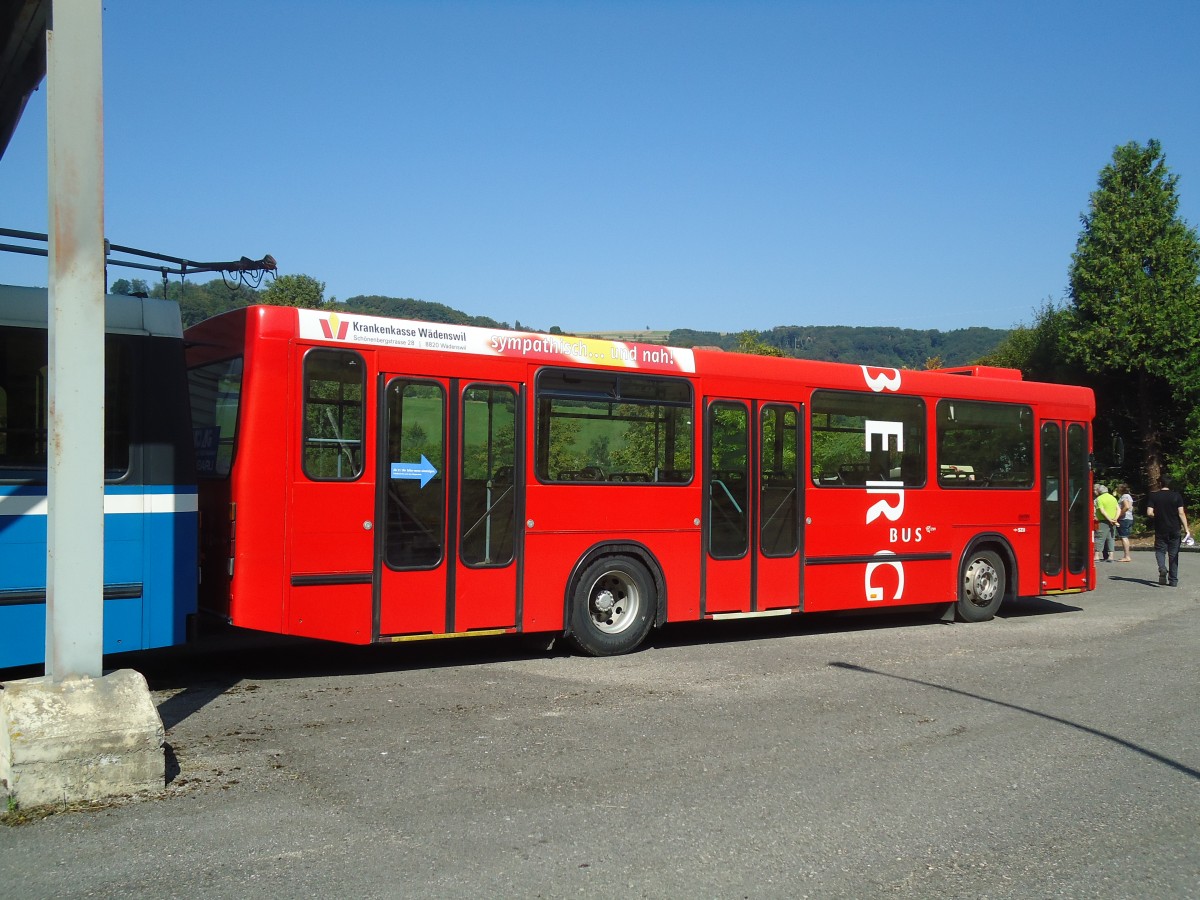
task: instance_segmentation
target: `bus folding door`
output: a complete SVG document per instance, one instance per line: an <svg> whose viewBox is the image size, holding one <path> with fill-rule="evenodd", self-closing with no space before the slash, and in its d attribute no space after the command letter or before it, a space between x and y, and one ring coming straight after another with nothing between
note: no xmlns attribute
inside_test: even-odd
<svg viewBox="0 0 1200 900"><path fill-rule="evenodd" d="M519 388L515 385L471 382L435 377L388 374L381 375L377 514L375 632L382 639L414 635L462 633L514 629L517 621L517 562L520 546Z"/></svg>
<svg viewBox="0 0 1200 900"><path fill-rule="evenodd" d="M795 404L728 399L710 399L705 415L706 495L705 502L704 615L752 614L801 608L801 559L803 491L799 409Z"/></svg>
<svg viewBox="0 0 1200 900"><path fill-rule="evenodd" d="M1041 591L1045 593L1071 592L1086 589L1089 583L1093 516L1090 484L1088 424L1080 422L1043 421L1040 428L1041 500Z"/></svg>

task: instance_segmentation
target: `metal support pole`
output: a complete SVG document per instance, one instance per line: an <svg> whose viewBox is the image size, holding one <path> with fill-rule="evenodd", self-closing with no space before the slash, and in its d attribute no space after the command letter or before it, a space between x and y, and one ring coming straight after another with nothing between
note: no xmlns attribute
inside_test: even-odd
<svg viewBox="0 0 1200 900"><path fill-rule="evenodd" d="M53 682L84 675L95 677L102 675L104 480L104 329L103 126L101 0L53 0L47 43L48 194L49 206L49 417L46 674Z"/></svg>

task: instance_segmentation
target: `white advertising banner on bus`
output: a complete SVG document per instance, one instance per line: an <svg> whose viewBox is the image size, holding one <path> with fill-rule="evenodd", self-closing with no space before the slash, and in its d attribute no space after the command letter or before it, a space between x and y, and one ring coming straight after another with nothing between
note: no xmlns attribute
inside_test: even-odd
<svg viewBox="0 0 1200 900"><path fill-rule="evenodd" d="M507 331L503 330L299 309L299 338L308 340L432 351L465 353L546 362L572 361L589 365L628 368L654 371L691 373L695 371L693 354L690 350L657 345L570 336Z"/></svg>

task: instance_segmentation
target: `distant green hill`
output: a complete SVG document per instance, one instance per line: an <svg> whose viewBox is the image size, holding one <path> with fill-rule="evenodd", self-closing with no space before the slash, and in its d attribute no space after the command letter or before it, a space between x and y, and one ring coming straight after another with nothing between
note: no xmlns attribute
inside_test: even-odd
<svg viewBox="0 0 1200 900"><path fill-rule="evenodd" d="M497 328L508 328L507 323L503 323L485 316L473 316L440 303L406 298L396 298L373 295L358 295L344 301L344 309L348 312L442 323Z"/></svg>
<svg viewBox="0 0 1200 900"><path fill-rule="evenodd" d="M805 359L891 366L921 369L931 360L939 359L942 366L950 367L970 364L993 350L1010 333L1006 330L978 327L948 331L905 329L889 327L815 326L778 326L769 331L751 332L759 341L782 350L786 356ZM669 333L667 343L678 346L716 346L731 350L737 348L738 334L676 329Z"/></svg>
<svg viewBox="0 0 1200 900"><path fill-rule="evenodd" d="M672 332L664 330L617 330L615 331L583 332L572 332L570 333L582 337L590 337L621 342L644 343L667 345L671 344L670 337Z"/></svg>
<svg viewBox="0 0 1200 900"><path fill-rule="evenodd" d="M780 349L789 357L923 369L929 360L939 360L942 366L968 365L994 350L1009 332L1005 330L979 327L948 331L905 329L888 327L811 326L790 325L750 334L758 341ZM335 304L335 308L355 313L482 327L538 330L517 322L513 325L484 316L471 315L438 302L361 294ZM203 284L171 282L166 295L180 301L185 326L234 308L262 301L261 292L241 286L231 288L218 279ZM678 328L670 331L622 330L577 333L615 340L660 343L683 347L714 346L733 351L738 346L739 332L724 333ZM145 282L114 282L114 286L146 288ZM156 285L149 289L152 296L163 296L162 286Z"/></svg>

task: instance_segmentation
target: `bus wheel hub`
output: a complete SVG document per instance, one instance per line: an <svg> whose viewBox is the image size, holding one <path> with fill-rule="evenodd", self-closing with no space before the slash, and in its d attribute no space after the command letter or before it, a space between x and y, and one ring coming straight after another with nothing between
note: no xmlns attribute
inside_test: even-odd
<svg viewBox="0 0 1200 900"><path fill-rule="evenodd" d="M609 590L605 589L600 591L595 595L593 603L597 613L606 618L610 615L616 605L616 601L614 596Z"/></svg>

